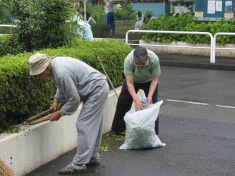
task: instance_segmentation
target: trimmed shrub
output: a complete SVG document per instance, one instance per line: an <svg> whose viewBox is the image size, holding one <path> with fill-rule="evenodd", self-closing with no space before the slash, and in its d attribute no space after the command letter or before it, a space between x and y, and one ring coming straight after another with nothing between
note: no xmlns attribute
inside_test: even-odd
<svg viewBox="0 0 235 176"><path fill-rule="evenodd" d="M93 24L89 24L91 25L94 38L105 38L109 35L107 34L110 34L110 27L108 25L96 23L91 23Z"/></svg>
<svg viewBox="0 0 235 176"><path fill-rule="evenodd" d="M19 54L15 56L11 55L7 55L3 57L0 57L0 82L3 84L0 84L0 132L2 132L12 125L22 122L28 118L43 111L49 107L53 100L55 92L55 86L51 79L47 80L46 82L42 82L29 75L29 70L27 62L29 58L33 53L29 53ZM81 60L85 62L101 72L104 73L100 64L96 56L99 56L111 80L115 87L120 86L123 82L123 63L126 56L132 49L131 47L123 42L111 40L107 41L94 41L92 42L81 40L73 44L72 48L64 47L56 49L47 49L36 52L47 54L52 59L59 56L73 57Z"/></svg>
<svg viewBox="0 0 235 176"><path fill-rule="evenodd" d="M214 35L215 34L219 32L234 32L235 30L235 21L217 21L211 22L195 21L193 16L192 15L182 14L177 17L163 16L160 17L154 20L150 20L143 28L145 30L152 30L175 31L192 31L209 32ZM188 35L182 34L162 34L144 33L146 34L142 34L142 39L146 41L168 42L179 41L185 42L188 43L210 43L210 38L209 36L199 35L191 35L193 34ZM235 37L233 36L218 36L217 39L217 43L220 44L224 44L229 43L234 44L235 42Z"/></svg>

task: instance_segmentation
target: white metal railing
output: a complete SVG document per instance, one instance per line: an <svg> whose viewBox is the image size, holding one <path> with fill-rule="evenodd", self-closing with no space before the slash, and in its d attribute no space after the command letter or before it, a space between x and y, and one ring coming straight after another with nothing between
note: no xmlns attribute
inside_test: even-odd
<svg viewBox="0 0 235 176"><path fill-rule="evenodd" d="M140 45L157 46L169 47L182 48L205 48L210 49L210 61L211 63L215 63L215 59L214 44L214 38L212 34L208 32L201 32L185 31L165 31L149 30L128 30L126 34L126 38L125 40L127 44L132 45ZM211 40L210 45L210 47L201 47L187 46L171 45L159 45L143 44L139 44L129 43L128 40L128 34L132 32L133 33L139 32L137 33L157 33L174 34L190 34L205 35L209 35Z"/></svg>
<svg viewBox="0 0 235 176"><path fill-rule="evenodd" d="M16 25L12 25L0 24L0 27L18 27ZM0 34L0 35L4 35L5 34Z"/></svg>
<svg viewBox="0 0 235 176"><path fill-rule="evenodd" d="M12 25L0 24L0 27L16 27L16 25Z"/></svg>
<svg viewBox="0 0 235 176"><path fill-rule="evenodd" d="M235 33L225 32L218 32L220 33L216 33L214 36L214 43L213 41L214 45L214 49L213 52L214 58L216 54L214 53L216 53L216 49L221 50L234 50L235 48L217 48L216 45L216 40L217 36L222 35L234 35L235 37Z"/></svg>

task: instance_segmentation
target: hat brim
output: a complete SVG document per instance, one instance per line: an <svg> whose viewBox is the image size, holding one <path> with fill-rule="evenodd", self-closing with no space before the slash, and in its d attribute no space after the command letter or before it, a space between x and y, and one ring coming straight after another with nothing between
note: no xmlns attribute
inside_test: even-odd
<svg viewBox="0 0 235 176"><path fill-rule="evenodd" d="M39 68L34 70L30 69L30 75L34 76L37 75L38 75L45 71L46 69L50 63L51 62L48 62L46 63L42 66Z"/></svg>

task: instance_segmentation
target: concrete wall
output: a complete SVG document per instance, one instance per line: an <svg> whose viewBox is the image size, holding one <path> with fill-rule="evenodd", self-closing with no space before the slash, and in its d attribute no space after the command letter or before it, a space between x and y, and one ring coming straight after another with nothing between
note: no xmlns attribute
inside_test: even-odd
<svg viewBox="0 0 235 176"><path fill-rule="evenodd" d="M16 176L22 176L58 157L64 153L65 153L77 147L77 134L75 125L77 117L80 112L82 106L81 104L76 113L72 115L62 117L59 121L53 122L48 121L43 123L30 126L26 126L22 127L19 133L9 134L0 134L0 159L4 161L5 164L12 168ZM104 134L110 131L112 122L115 111L117 99L113 91L111 90L108 97L105 108L104 118L103 125L103 134ZM140 98L145 98L142 94L144 92L139 92L138 94ZM121 88L117 88L116 91L119 95Z"/></svg>
<svg viewBox="0 0 235 176"><path fill-rule="evenodd" d="M179 48L175 47L155 46L147 46L150 45L166 45L175 46L179 46L202 47L210 47L210 45L208 44L192 44L181 42L164 43L160 42L148 42L141 40L140 39L139 44L147 44L143 47L145 47L157 53L166 53L170 54L175 53L175 54L192 55L197 55L210 56L210 49L208 48L187 48L183 47ZM235 54L235 50L231 50L216 50L216 56L229 57L234 57ZM216 45L216 48L235 48L235 45L233 44L228 44L224 45Z"/></svg>
<svg viewBox="0 0 235 176"><path fill-rule="evenodd" d="M4 161L10 168L12 168L17 176L25 175L27 173L56 158L62 154L76 148L77 144L77 134L75 124L82 105L81 104L76 113L70 116L65 116L56 122L49 122L49 121L34 125L30 126L24 126L19 133L9 134L0 134L0 159ZM103 133L107 133L110 129L112 123L113 117L115 111L117 99L113 91L110 91L106 104L105 108L105 112L103 126ZM118 88L116 92L121 92Z"/></svg>

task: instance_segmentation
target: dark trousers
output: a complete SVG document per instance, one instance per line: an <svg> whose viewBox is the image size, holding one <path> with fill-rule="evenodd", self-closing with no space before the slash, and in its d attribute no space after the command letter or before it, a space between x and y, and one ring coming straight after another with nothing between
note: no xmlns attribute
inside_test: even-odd
<svg viewBox="0 0 235 176"><path fill-rule="evenodd" d="M109 27L110 25L111 31L112 29L112 34L115 34L115 28L114 17L114 13L112 12L110 12L106 14L106 23Z"/></svg>
<svg viewBox="0 0 235 176"><path fill-rule="evenodd" d="M125 124L124 117L127 111L129 111L132 105L133 101L133 99L128 90L127 86L126 81L125 81L121 90L120 96L119 96L114 117L112 125L112 130L116 132L124 132L126 128ZM134 87L136 92L137 93L139 89L142 89L147 97L148 95L149 90L151 82L146 82L148 83L134 83ZM157 86L153 95L152 99L153 103L155 103L157 102L158 92L158 86ZM159 132L158 130L158 126L159 120L157 119L155 123L155 129L157 136Z"/></svg>

